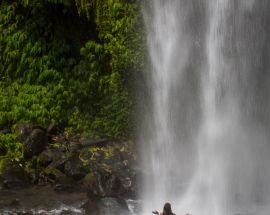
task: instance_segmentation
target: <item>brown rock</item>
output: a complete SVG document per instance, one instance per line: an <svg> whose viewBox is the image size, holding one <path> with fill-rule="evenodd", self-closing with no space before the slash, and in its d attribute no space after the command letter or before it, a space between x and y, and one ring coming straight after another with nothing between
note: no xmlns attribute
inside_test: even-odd
<svg viewBox="0 0 270 215"><path fill-rule="evenodd" d="M40 128L34 128L31 133L28 139L26 140L24 148L25 158L31 158L36 155L40 154L46 147L48 143L48 140L47 135L44 129Z"/></svg>

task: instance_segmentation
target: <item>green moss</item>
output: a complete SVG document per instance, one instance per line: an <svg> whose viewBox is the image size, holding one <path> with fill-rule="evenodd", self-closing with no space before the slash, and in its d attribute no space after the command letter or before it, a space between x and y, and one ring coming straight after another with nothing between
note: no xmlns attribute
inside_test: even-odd
<svg viewBox="0 0 270 215"><path fill-rule="evenodd" d="M10 159L8 158L3 158L1 159L0 160L0 174L2 172L10 166Z"/></svg>
<svg viewBox="0 0 270 215"><path fill-rule="evenodd" d="M59 149L63 147L63 144L61 143L52 143L54 144L50 144L50 147L54 149Z"/></svg>
<svg viewBox="0 0 270 215"><path fill-rule="evenodd" d="M67 184L73 183L74 181L59 170L53 167L49 167L51 166L47 167L44 171L45 174L47 178L48 178L54 182L56 183Z"/></svg>
<svg viewBox="0 0 270 215"><path fill-rule="evenodd" d="M81 181L80 183L82 187L86 189L90 188L96 183L97 177L94 173L88 173Z"/></svg>
<svg viewBox="0 0 270 215"><path fill-rule="evenodd" d="M39 167L42 166L46 166L51 162L48 162L47 156L43 153L42 153L38 155L37 159L37 163Z"/></svg>
<svg viewBox="0 0 270 215"><path fill-rule="evenodd" d="M2 173L4 171L11 171L15 174L21 175L19 174L25 175L26 173L23 166L18 162L15 160L14 159L5 157L5 158L0 159L0 173Z"/></svg>

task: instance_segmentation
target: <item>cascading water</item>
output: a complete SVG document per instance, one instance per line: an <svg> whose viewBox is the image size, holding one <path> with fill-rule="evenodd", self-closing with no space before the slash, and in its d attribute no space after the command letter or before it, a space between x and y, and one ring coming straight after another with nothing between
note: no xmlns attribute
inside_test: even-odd
<svg viewBox="0 0 270 215"><path fill-rule="evenodd" d="M250 214L265 215L270 213L270 138L269 134L270 122L270 75L268 71L270 67L269 61L270 27L269 19L270 3L266 0L149 0L144 7L144 14L147 32L148 46L151 65L147 78L149 92L144 125L141 132L142 156L142 164L145 174L142 193L143 205L143 214L150 214L152 209L161 209L164 203L168 201L172 203L173 209L178 215L189 211L193 214L208 215Z"/></svg>

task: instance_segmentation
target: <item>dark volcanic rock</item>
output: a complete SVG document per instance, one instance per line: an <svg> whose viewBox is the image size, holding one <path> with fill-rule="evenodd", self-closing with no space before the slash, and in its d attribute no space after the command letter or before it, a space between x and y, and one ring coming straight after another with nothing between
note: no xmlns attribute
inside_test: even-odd
<svg viewBox="0 0 270 215"><path fill-rule="evenodd" d="M87 191L87 194L90 199L96 199L100 198L105 197L106 193L105 192L104 187L101 181L101 175L95 172L96 173L90 173L84 177L85 178L81 181L81 185L83 189Z"/></svg>
<svg viewBox="0 0 270 215"><path fill-rule="evenodd" d="M106 184L106 188L107 196L124 196L128 191L129 187L131 183L131 180L128 178L122 178L115 174L112 174Z"/></svg>
<svg viewBox="0 0 270 215"><path fill-rule="evenodd" d="M53 184L72 185L76 182L71 178L65 175L64 173L57 169L53 167L49 166L42 172L41 173L40 179L47 180L47 182L49 182Z"/></svg>
<svg viewBox="0 0 270 215"><path fill-rule="evenodd" d="M108 138L101 138L103 139L95 140L84 140L86 139L81 140L81 143L83 147L92 147L97 146L102 147L107 145L113 143L113 140L112 140Z"/></svg>
<svg viewBox="0 0 270 215"><path fill-rule="evenodd" d="M79 152L82 148L82 147L81 143L71 142L70 142L67 148L69 152L74 153L75 153Z"/></svg>
<svg viewBox="0 0 270 215"><path fill-rule="evenodd" d="M120 198L133 198L136 190L135 184L133 180L135 175L131 162L133 158L128 143L108 141L101 140L101 147L100 142L96 142L99 146L91 144L87 146L75 141L79 137L72 135L73 141L66 144L58 143L48 144L47 135L46 131L39 127L34 127L30 135L24 144L25 148L25 156L30 159L26 161L27 167L27 174L22 164L16 163L9 165L2 171L3 186L10 188L21 186L29 183L43 185L49 184L53 186L56 191L63 191L84 190L90 199L97 199L109 197ZM102 142L106 143L104 146Z"/></svg>
<svg viewBox="0 0 270 215"><path fill-rule="evenodd" d="M119 197L131 198L136 196L137 189L135 180L136 178L136 173L132 165L135 159L132 153L127 144L121 142L117 143L114 142L113 144L108 144L102 147L96 147L92 148L92 146L83 148L80 152L80 158L89 169L91 173L86 176L81 182L83 189L87 190L89 198Z"/></svg>
<svg viewBox="0 0 270 215"><path fill-rule="evenodd" d="M41 153L46 147L48 143L48 140L47 135L45 130L39 127L37 127L32 130L29 137L28 138L25 142L24 148L24 152L25 158L31 158L35 155L37 155Z"/></svg>
<svg viewBox="0 0 270 215"><path fill-rule="evenodd" d="M38 167L46 167L51 163L54 161L60 160L63 155L63 152L58 148L59 149L53 148L48 148L45 150L40 154L39 155L37 159L37 160Z"/></svg>
<svg viewBox="0 0 270 215"><path fill-rule="evenodd" d="M135 195L132 189L132 180L128 177L119 176L119 175L111 173L112 174L106 173L90 173L81 181L81 185L84 190L86 190L89 198L92 199L107 197L134 197Z"/></svg>
<svg viewBox="0 0 270 215"><path fill-rule="evenodd" d="M86 214L91 215L102 215L106 214L111 215L127 215L131 214L129 210L128 209L126 202L122 199L118 198L103 198L99 200L90 200L83 206L83 210L84 208Z"/></svg>
<svg viewBox="0 0 270 215"><path fill-rule="evenodd" d="M84 213L81 207L86 201L87 203L87 198L84 192L75 192L69 193L55 192L51 186L34 186L27 189L9 190L0 190L0 214L3 215L38 215L36 214L43 215L79 215Z"/></svg>
<svg viewBox="0 0 270 215"><path fill-rule="evenodd" d="M79 156L75 154L68 160L66 162L64 166L64 171L66 175L71 177L75 180L77 181L83 178L87 173L86 169L83 165L83 162L77 157Z"/></svg>
<svg viewBox="0 0 270 215"><path fill-rule="evenodd" d="M3 187L6 188L12 189L13 188L19 188L24 187L30 185L30 179L29 175L24 169L21 164L16 161L7 158L2 160L1 179L3 182Z"/></svg>

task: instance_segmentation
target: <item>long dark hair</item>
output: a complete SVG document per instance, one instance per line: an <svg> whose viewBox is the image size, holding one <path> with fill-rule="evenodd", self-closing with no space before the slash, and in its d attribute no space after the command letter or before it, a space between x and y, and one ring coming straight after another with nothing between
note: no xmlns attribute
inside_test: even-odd
<svg viewBox="0 0 270 215"><path fill-rule="evenodd" d="M167 202L168 203L165 203L163 210L163 215L173 215L173 213L171 209L171 204Z"/></svg>

